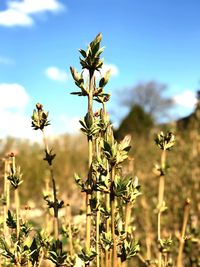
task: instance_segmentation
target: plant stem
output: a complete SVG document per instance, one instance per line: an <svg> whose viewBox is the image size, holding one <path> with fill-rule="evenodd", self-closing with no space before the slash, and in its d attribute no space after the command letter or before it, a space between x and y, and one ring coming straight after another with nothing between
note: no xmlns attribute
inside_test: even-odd
<svg viewBox="0 0 200 267"><path fill-rule="evenodd" d="M96 216L96 254L97 252L96 261L96 267L100 267L100 253L99 246L100 234L99 232L100 218L99 201L100 199L100 193L101 192L97 191L97 206L98 208Z"/></svg>
<svg viewBox="0 0 200 267"><path fill-rule="evenodd" d="M20 225L19 211L20 207L19 197L19 193L18 188L15 188L14 194L15 202L16 218L16 233L17 239L19 239ZM13 174L17 173L16 172L16 169L15 158L13 155L12 160L12 164Z"/></svg>
<svg viewBox="0 0 200 267"><path fill-rule="evenodd" d="M100 212L99 208L100 204L100 191L97 191L96 195L97 203L96 220L96 254L97 252L96 261L96 267L100 267L100 252L99 248L100 238L99 228L100 222ZM99 156L99 148L98 137L96 140L96 155ZM97 176L97 181L96 181L98 184L98 178Z"/></svg>
<svg viewBox="0 0 200 267"><path fill-rule="evenodd" d="M105 194L105 198L106 210L109 211L110 211L110 194L108 193ZM109 250L105 250L105 267L109 267ZM106 217L106 233L108 234L110 231L110 216ZM105 118L106 114L106 106L105 102L102 103L103 115L103 119ZM109 181L109 165L107 160L107 178ZM105 136L105 133L104 134Z"/></svg>
<svg viewBox="0 0 200 267"><path fill-rule="evenodd" d="M164 256L164 267L168 266L167 265L168 259L168 255L167 252Z"/></svg>
<svg viewBox="0 0 200 267"><path fill-rule="evenodd" d="M52 184L53 193L53 197L54 207L53 206L54 212L54 238L57 240L59 236L59 227L58 210L57 201L56 188L56 184L54 176L54 173L52 165L49 165L49 170L51 178ZM45 130L42 130L43 138L43 140L46 152L49 154L50 151L49 150L48 144L46 138L44 131Z"/></svg>
<svg viewBox="0 0 200 267"><path fill-rule="evenodd" d="M124 229L127 236L128 233L128 227L130 223L131 213L131 205L130 203L126 203L125 210L125 222ZM121 263L121 265L122 267L126 267L127 265L127 261L125 261Z"/></svg>
<svg viewBox="0 0 200 267"><path fill-rule="evenodd" d="M50 166L50 170L52 183L53 190L54 202L54 231L55 239L58 239L59 233L59 226L58 211L57 201L56 190L56 185L54 177L54 174L52 166Z"/></svg>
<svg viewBox="0 0 200 267"><path fill-rule="evenodd" d="M72 234L71 225L71 210L69 202L66 206L66 213L68 220L67 218L67 222L69 229L69 246L70 256L73 256L74 253L73 248Z"/></svg>
<svg viewBox="0 0 200 267"><path fill-rule="evenodd" d="M131 203L126 203L125 210L125 230L126 234L128 231L128 227L130 223L131 213Z"/></svg>
<svg viewBox="0 0 200 267"><path fill-rule="evenodd" d="M158 203L158 216L157 220L158 228L157 226L158 231L157 236L158 234L158 241L160 244L161 236L161 219L162 209L164 198L164 194L165 180L164 171L165 173L166 157L166 150L162 150L161 159L161 168L162 172L159 179ZM158 258L158 267L161 267L162 265L162 253L159 247Z"/></svg>
<svg viewBox="0 0 200 267"><path fill-rule="evenodd" d="M47 211L45 215L45 227L47 232L50 233L51 229L51 223L50 223L51 221L49 211ZM47 177L45 180L45 191L48 196L50 192L49 187L49 180Z"/></svg>
<svg viewBox="0 0 200 267"><path fill-rule="evenodd" d="M9 201L8 195L9 191L9 184L7 180L8 170L8 161L9 160L5 159L4 164L4 195L6 199L5 200L6 202L4 206L4 234L7 240L8 230L8 228L6 223L7 213L8 215Z"/></svg>
<svg viewBox="0 0 200 267"><path fill-rule="evenodd" d="M91 196L90 189L88 186L88 190L86 193L86 249L89 250L90 250L91 243L90 245L91 236L91 209L90 204ZM93 101L94 81L94 71L90 71L89 74L89 85L88 104L88 112L89 116L93 117ZM93 140L91 136L89 137L88 138L88 180L91 180L92 178L92 169L93 149ZM85 264L85 266L89 266L89 262L88 264Z"/></svg>
<svg viewBox="0 0 200 267"><path fill-rule="evenodd" d="M7 182L6 198L6 209L8 210L10 207L10 183Z"/></svg>
<svg viewBox="0 0 200 267"><path fill-rule="evenodd" d="M149 266L143 257L140 253L137 253L137 256L140 261L140 262L144 264L144 266Z"/></svg>
<svg viewBox="0 0 200 267"><path fill-rule="evenodd" d="M106 210L109 211L110 209L110 194L106 193L105 196L106 206ZM105 267L109 267L109 250L105 250ZM106 218L106 233L109 233L110 229L110 218L108 218L110 217Z"/></svg>
<svg viewBox="0 0 200 267"><path fill-rule="evenodd" d="M105 266L104 263L104 255L102 249L100 252L100 266Z"/></svg>
<svg viewBox="0 0 200 267"><path fill-rule="evenodd" d="M183 265L182 261L183 255L183 250L184 246L185 238L186 229L189 216L190 210L190 199L187 199L185 203L184 211L183 222L181 234L179 242L179 247L177 261L177 265L175 266L180 267L184 266Z"/></svg>
<svg viewBox="0 0 200 267"><path fill-rule="evenodd" d="M15 199L16 215L16 231L17 239L19 238L20 226L19 211L20 204L19 203L19 193L18 189L19 188L15 189Z"/></svg>
<svg viewBox="0 0 200 267"><path fill-rule="evenodd" d="M94 83L95 80L94 71L90 71L89 74L89 87L88 102L88 112L92 117L93 113L93 99Z"/></svg>
<svg viewBox="0 0 200 267"><path fill-rule="evenodd" d="M164 184L164 176L161 176L159 182L159 200L158 204L159 202L158 207L159 207L158 216L158 242L161 238L161 215L162 211L161 211L163 200Z"/></svg>
<svg viewBox="0 0 200 267"><path fill-rule="evenodd" d="M44 253L43 248L41 254L38 264L38 267L40 267L42 264L44 257Z"/></svg>
<svg viewBox="0 0 200 267"><path fill-rule="evenodd" d="M111 209L111 230L113 242L112 255L112 267L117 267L117 248L115 234L115 196L113 191L115 175L115 166L111 166L111 191L110 195Z"/></svg>
<svg viewBox="0 0 200 267"><path fill-rule="evenodd" d="M90 205L91 195L89 192L86 192L86 247L89 251L90 247L91 231L91 209ZM92 164L92 160L93 150L92 139L90 138L88 138L88 157L89 161L88 165L89 169L88 175L88 179L90 179L92 174L92 169L91 171Z"/></svg>

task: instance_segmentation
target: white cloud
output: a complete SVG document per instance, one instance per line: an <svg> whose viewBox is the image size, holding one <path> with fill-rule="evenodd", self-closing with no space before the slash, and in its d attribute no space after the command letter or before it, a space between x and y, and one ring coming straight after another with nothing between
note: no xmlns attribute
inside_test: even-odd
<svg viewBox="0 0 200 267"><path fill-rule="evenodd" d="M181 93L177 95L176 95L173 97L174 103L186 108L194 108L194 107L197 102L196 93L190 90L186 90Z"/></svg>
<svg viewBox="0 0 200 267"><path fill-rule="evenodd" d="M24 110L22 111L16 110L18 111L13 111L10 109L0 109L1 126L0 131L0 139L9 136L17 138L24 138L28 139L32 141L42 142L42 136L40 131L38 131L34 130L31 126L31 113L30 115L26 115ZM52 128L50 124L45 131L47 135L48 136L52 136Z"/></svg>
<svg viewBox="0 0 200 267"><path fill-rule="evenodd" d="M58 121L61 126L62 124L62 132L63 130L66 131L68 133L73 134L77 133L81 130L80 129L81 126L79 122L80 118L78 117L70 117L64 114L58 117Z"/></svg>
<svg viewBox="0 0 200 267"><path fill-rule="evenodd" d="M25 108L29 100L29 97L25 89L22 85L16 83L10 84L2 83L4 84L0 84L0 109L5 109L10 108L21 109Z"/></svg>
<svg viewBox="0 0 200 267"><path fill-rule="evenodd" d="M15 63L13 59L3 56L0 55L0 64L5 65L13 65Z"/></svg>
<svg viewBox="0 0 200 267"><path fill-rule="evenodd" d="M8 7L11 9L16 10L25 14L31 14L40 12L44 12L48 11L52 12L56 12L60 11L64 9L64 6L57 0L24 0L22 1L12 1L8 3Z"/></svg>
<svg viewBox="0 0 200 267"><path fill-rule="evenodd" d="M8 109L1 110L0 108L1 125L0 134L0 138L3 138L7 136L12 136L18 138L29 138L33 140L39 140L39 136L37 133L33 132L33 130L31 127L31 119L22 112L12 112L12 111Z"/></svg>
<svg viewBox="0 0 200 267"><path fill-rule="evenodd" d="M16 26L31 26L33 23L33 19L31 17L24 13L20 12L16 10L11 9L7 9L7 10L0 12L0 25L9 27Z"/></svg>
<svg viewBox="0 0 200 267"><path fill-rule="evenodd" d="M25 138L32 137L35 141L37 136L34 134L31 128L31 122L30 117L25 115L25 109L28 104L30 99L24 87L19 84L15 83L13 84L0 84L0 114L1 122L0 135L0 139L6 136L23 137L27 137Z"/></svg>
<svg viewBox="0 0 200 267"><path fill-rule="evenodd" d="M14 84L0 84L0 115L1 121L0 134L0 138L3 138L7 136L10 136L18 138L28 138L29 140L42 142L42 137L40 131L35 131L31 126L31 114L27 115L25 111L30 101L30 98L26 90L22 85L16 83ZM46 134L52 136L53 134L52 126L51 125L46 128Z"/></svg>
<svg viewBox="0 0 200 267"><path fill-rule="evenodd" d="M45 71L46 76L51 79L55 81L64 82L68 79L68 77L65 71L53 66L52 67L48 67Z"/></svg>
<svg viewBox="0 0 200 267"><path fill-rule="evenodd" d="M16 26L30 26L34 24L34 21L31 15L43 12L58 12L62 10L64 10L64 6L57 0L24 0L20 1L8 1L7 5L7 9L0 12L0 25L9 27Z"/></svg>

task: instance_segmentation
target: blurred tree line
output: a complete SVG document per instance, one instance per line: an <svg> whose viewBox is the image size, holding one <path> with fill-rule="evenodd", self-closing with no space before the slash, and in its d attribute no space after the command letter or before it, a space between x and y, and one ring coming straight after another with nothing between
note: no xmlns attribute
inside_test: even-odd
<svg viewBox="0 0 200 267"><path fill-rule="evenodd" d="M121 90L117 94L121 96L118 100L120 106L128 108L128 114L122 120L119 127L116 131L116 135L119 139L123 138L126 134L130 134L134 137L143 137L148 138L152 130L159 122L167 118L169 121L169 111L173 106L174 104L172 99L166 95L167 90L167 86L165 84L154 81L150 81L145 83L140 83L135 86Z"/></svg>

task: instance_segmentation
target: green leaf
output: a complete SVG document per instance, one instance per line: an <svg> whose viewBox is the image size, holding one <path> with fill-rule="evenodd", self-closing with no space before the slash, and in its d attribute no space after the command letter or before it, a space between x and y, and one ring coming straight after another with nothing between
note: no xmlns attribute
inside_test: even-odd
<svg viewBox="0 0 200 267"><path fill-rule="evenodd" d="M109 69L105 74L105 76L104 77L100 79L99 83L99 87L106 87L104 86L108 83L110 76L111 71Z"/></svg>
<svg viewBox="0 0 200 267"><path fill-rule="evenodd" d="M48 152L45 148L45 156L44 160L47 161L50 166L51 166L54 159L55 157L57 155L52 153L52 149L49 151Z"/></svg>
<svg viewBox="0 0 200 267"><path fill-rule="evenodd" d="M97 253L95 251L86 249L87 248L84 248L82 249L80 254L78 254L78 257L87 264L90 262L96 257Z"/></svg>
<svg viewBox="0 0 200 267"><path fill-rule="evenodd" d="M16 229L16 219L14 215L12 215L10 210L8 210L8 216L6 222L7 226L12 229Z"/></svg>
<svg viewBox="0 0 200 267"><path fill-rule="evenodd" d="M120 257L122 262L123 262L130 259L135 256L136 256L139 251L140 251L140 247L137 241L127 240L125 240L122 245L121 250L121 252L119 254Z"/></svg>
<svg viewBox="0 0 200 267"><path fill-rule="evenodd" d="M113 244L112 235L110 231L108 232L102 232L100 242L101 240L101 245L105 251L106 249L107 251L110 250Z"/></svg>
<svg viewBox="0 0 200 267"><path fill-rule="evenodd" d="M87 54L85 50L81 49L79 49L79 51L84 58L88 57L87 56Z"/></svg>

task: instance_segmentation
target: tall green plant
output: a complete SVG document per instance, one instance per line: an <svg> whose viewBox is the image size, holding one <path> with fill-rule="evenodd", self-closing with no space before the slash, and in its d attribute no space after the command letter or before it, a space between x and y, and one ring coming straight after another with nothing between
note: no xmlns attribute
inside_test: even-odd
<svg viewBox="0 0 200 267"><path fill-rule="evenodd" d="M48 112L47 112L43 110L43 106L39 103L36 104L36 109L34 109L32 117L32 126L34 130L41 130L43 138L45 156L44 159L48 164L51 180L52 184L53 200L52 202L49 198L49 196L45 196L45 201L46 199L49 208L53 208L54 214L54 236L56 240L58 240L59 234L59 222L58 213L59 209L63 206L64 202L62 201L59 202L57 198L57 193L56 184L53 166L53 161L56 155L54 154L53 153L51 148L50 150L48 144L47 139L45 133L45 127L46 127L51 124L48 120Z"/></svg>
<svg viewBox="0 0 200 267"><path fill-rule="evenodd" d="M172 242L170 238L166 240L162 239L161 234L161 216L162 214L167 208L165 204L164 197L165 181L165 177L168 167L166 163L166 152L172 148L174 146L175 142L175 137L173 133L169 132L165 134L161 132L156 136L155 141L157 145L161 150L161 161L159 166L157 166L157 170L159 174L158 198L158 203L157 210L158 208L157 227L157 234L159 250L158 253L158 267L166 266L166 259L164 264L163 262L163 254L166 250L168 246L169 248Z"/></svg>
<svg viewBox="0 0 200 267"><path fill-rule="evenodd" d="M120 174L120 165L127 159L130 148L130 138L126 137L119 144L114 138L112 126L106 111L106 102L110 99L110 95L104 92L104 88L108 83L110 76L110 70L103 74L101 73L103 62L100 56L104 48L99 47L102 37L99 33L89 45L86 51L82 49L79 50L81 54L80 63L83 70L80 74L75 68L70 68L75 84L79 87L80 91L71 93L80 96L86 96L88 101L88 108L84 119L80 120L81 128L82 132L87 136L88 144L88 174L87 179L83 179L75 174L76 181L86 195L86 246L79 255L87 267L96 255L96 266L100 266L100 261L105 263L106 267L110 266L117 267L120 258L122 262L137 254L138 248L138 244L128 237L128 235L123 238L124 234L122 229L117 229L117 218L122 221L125 220L122 213L119 212L118 202L124 198L126 193L130 195L127 198L129 203L132 198L131 194L135 194L136 188L131 185L131 178L123 188L123 192L120 191L121 187L124 182L124 178ZM96 218L96 226L95 230L96 236L96 251L92 250L93 245L89 241L93 239L92 232L92 213ZM100 103L101 107L99 111L93 112L93 101ZM88 78L85 78L84 72L86 69L88 73ZM100 79L95 75L100 71ZM109 260L109 250L112 256ZM122 205L127 205L125 200Z"/></svg>
<svg viewBox="0 0 200 267"><path fill-rule="evenodd" d="M82 126L81 131L86 134L88 142L88 176L83 186L83 190L86 194L86 246L84 251L83 249L83 257L87 266L91 260L92 260L96 253L92 252L91 249L91 200L93 188L92 166L94 151L94 141L97 137L97 133L99 132L98 118L94 117L93 108L93 100L94 96L98 96L102 92L102 88L96 88L95 79L95 71L97 71L102 67L103 63L102 59L100 59L100 56L103 51L103 48L100 48L101 34L98 34L95 39L91 42L86 51L81 49L79 50L81 54L80 63L83 70L88 70L88 74L89 86L85 81L82 73L78 73L76 69L71 67L70 69L74 80L76 85L81 89L81 92L77 92L71 93L81 96L87 96L88 104L87 112L83 120L79 120ZM96 262L99 262L98 258Z"/></svg>

